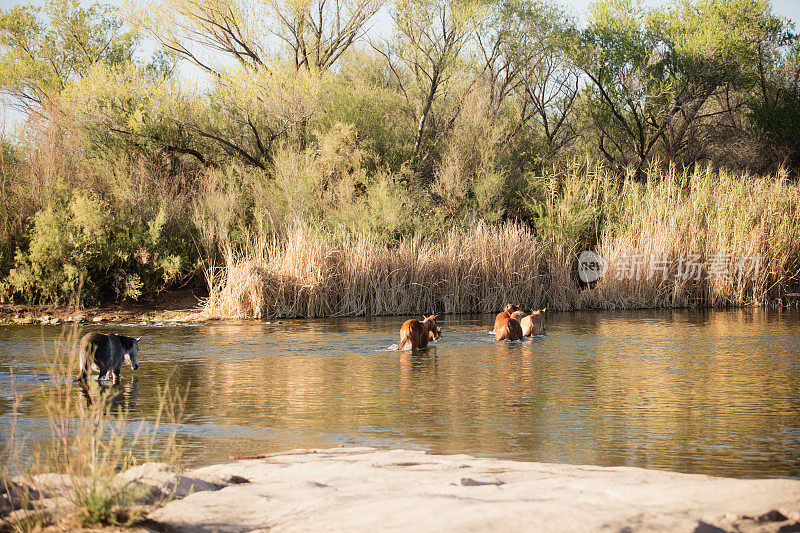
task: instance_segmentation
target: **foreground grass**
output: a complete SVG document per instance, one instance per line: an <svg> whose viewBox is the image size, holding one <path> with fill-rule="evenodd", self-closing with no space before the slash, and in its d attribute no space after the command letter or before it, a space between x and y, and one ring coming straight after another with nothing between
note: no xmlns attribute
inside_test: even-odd
<svg viewBox="0 0 800 533"><path fill-rule="evenodd" d="M377 236L332 231L297 223L279 240L262 235L246 247L226 249L226 265L212 279L206 311L213 315L242 318L257 317L396 315L400 314L494 312L510 301L529 307L547 307L555 309L762 305L776 303L800 285L800 188L782 176L735 175L704 169L689 173L652 171L644 184L629 177L620 180L602 167L588 168L577 165L564 172L530 179L528 199L539 214L535 228L515 223L492 225L481 222L454 227L440 235L416 235L389 246ZM578 280L577 255L584 249L596 251L606 259L606 275L590 286Z"/></svg>

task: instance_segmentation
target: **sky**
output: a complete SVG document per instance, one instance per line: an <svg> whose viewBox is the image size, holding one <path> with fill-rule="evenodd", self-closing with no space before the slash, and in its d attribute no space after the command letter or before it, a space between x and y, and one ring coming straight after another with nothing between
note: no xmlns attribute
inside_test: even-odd
<svg viewBox="0 0 800 533"><path fill-rule="evenodd" d="M800 0L771 0L774 12L789 19L796 22L800 22ZM585 14L593 0L560 0L561 4L572 8L579 14ZM655 7L672 3L664 0L643 0L644 4Z"/></svg>
<svg viewBox="0 0 800 533"><path fill-rule="evenodd" d="M772 0L772 4L775 12L792 20L796 21L800 21L800 0ZM578 13L585 13L592 0L560 0L560 3L571 8ZM6 9L18 5L32 4L40 6L44 4L44 0L31 0L27 1L13 0L0 0L0 9ZM655 6L667 4L668 2L664 0L644 0L644 4ZM122 3L118 0L107 0L104 2L100 2L113 5ZM87 4L91 3L82 0L81 4Z"/></svg>
<svg viewBox="0 0 800 533"><path fill-rule="evenodd" d="M771 2L775 13L796 22L796 29L800 30L800 0L772 0ZM370 33L374 37L379 38L391 31L391 25L389 19L389 10L383 8L372 22ZM21 117L18 113L4 105L0 101L0 133L8 132L19 122ZM588 7L594 0L560 0L560 3L584 20L588 11ZM0 9L8 9L15 6L32 4L39 6L43 6L46 0L0 0ZM672 3L668 0L641 0L645 5L655 7ZM99 0L99 3L114 5L121 5L123 0ZM81 4L90 5L95 2L91 0L81 0ZM154 46L150 44L148 48Z"/></svg>

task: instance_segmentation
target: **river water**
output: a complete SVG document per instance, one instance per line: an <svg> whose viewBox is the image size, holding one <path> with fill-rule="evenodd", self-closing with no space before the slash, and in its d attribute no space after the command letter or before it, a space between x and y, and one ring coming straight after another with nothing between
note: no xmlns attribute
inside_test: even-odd
<svg viewBox="0 0 800 533"><path fill-rule="evenodd" d="M116 402L133 422L153 422L164 383L188 390L185 415L177 431L185 466L200 465L239 456L298 448L361 445L423 449L436 453L460 453L535 461L652 468L735 477L800 477L800 314L796 311L746 309L726 311L680 310L550 313L545 336L514 342L496 342L491 334L494 315L441 316L444 336L419 353L394 351L403 317L262 322L231 322L173 325L92 325L81 329L141 336L139 371L124 366ZM64 330L59 326L0 326L0 445L8 442L16 391L23 393L18 405L17 430L25 445L50 436L44 397L55 381L48 373L48 360Z"/></svg>

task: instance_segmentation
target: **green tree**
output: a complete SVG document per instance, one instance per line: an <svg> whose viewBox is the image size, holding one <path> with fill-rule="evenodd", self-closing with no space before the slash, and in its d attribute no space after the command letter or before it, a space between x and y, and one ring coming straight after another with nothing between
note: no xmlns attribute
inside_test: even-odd
<svg viewBox="0 0 800 533"><path fill-rule="evenodd" d="M112 15L111 8L95 4L85 9L81 7L78 0L48 0L43 9L31 6L20 6L0 11L0 92L10 97L12 105L26 112L39 112L55 98L70 81L84 77L95 64L120 65L132 60L136 38L135 32L124 31L122 22Z"/></svg>
<svg viewBox="0 0 800 533"><path fill-rule="evenodd" d="M782 35L770 40L764 40L759 43L757 60L755 64L757 81L748 105L755 126L762 139L762 146L781 164L787 164L794 168L800 168L800 36L786 30Z"/></svg>
<svg viewBox="0 0 800 533"><path fill-rule="evenodd" d="M430 150L452 126L458 114L459 105L475 79L462 64L462 54L470 38L477 19L481 14L481 6L472 0L401 0L395 6L394 19L396 26L395 40L387 47L375 47L385 56L397 82L397 86L404 96L416 124L413 147L414 160L418 168L427 162ZM442 115L438 127L430 127L437 100L446 102L454 99L455 105L441 105ZM449 113L443 111L449 106Z"/></svg>
<svg viewBox="0 0 800 533"><path fill-rule="evenodd" d="M477 45L483 65L483 74L489 87L490 111L493 115L503 112L505 103L512 97L517 115L516 126L508 130L509 139L518 135L522 127L535 130L535 136L544 139L545 150L540 157L547 160L575 137L575 131L569 121L580 85L579 71L572 58L578 40L574 22L561 6L538 0L504 0L491 6L492 15L483 20L476 30Z"/></svg>
<svg viewBox="0 0 800 533"><path fill-rule="evenodd" d="M730 94L747 90L753 80L752 68L756 63L758 43L772 38L780 29L780 21L773 16L768 0L680 0L667 10L645 9L627 0L600 0L591 6L591 21L582 36L580 59L582 69L591 82L587 95L587 113L596 131L598 148L607 159L621 168L630 168L638 178L644 177L643 170L656 153L670 162L690 164L709 154L698 149L707 140L696 136L703 133L702 125L717 116L739 110L730 108Z"/></svg>
<svg viewBox="0 0 800 533"><path fill-rule="evenodd" d="M670 60L668 74L665 79L674 108L679 109L667 122L660 137L664 159L686 165L705 158L722 162L740 159L743 166L750 166L757 155L746 105L759 83L760 71L773 70L777 57L766 52L781 47L785 41L787 28L784 21L772 14L768 0L701 0L680 2L664 16L663 46Z"/></svg>

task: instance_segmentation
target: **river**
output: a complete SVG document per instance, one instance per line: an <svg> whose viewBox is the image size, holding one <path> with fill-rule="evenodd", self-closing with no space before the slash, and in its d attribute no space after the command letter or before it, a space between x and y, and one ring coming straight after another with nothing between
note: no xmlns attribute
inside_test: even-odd
<svg viewBox="0 0 800 533"><path fill-rule="evenodd" d="M795 310L740 309L736 310L664 310L552 313L547 318L547 335L515 342L496 342L491 334L494 315L440 316L444 337L418 353L394 351L403 317L188 324L116 324L83 326L81 333L92 330L141 336L139 371L124 366L115 404L132 422L152 423L164 383L188 391L184 416L177 430L184 465L196 466L240 456L298 448L361 445L423 449L435 453L462 453L522 460L612 466L633 466L743 478L780 477L800 478L800 314ZM9 441L16 392L22 392L15 424L25 447L49 436L45 396L55 381L48 373L48 361L64 331L61 326L4 326L0 328L0 445Z"/></svg>

